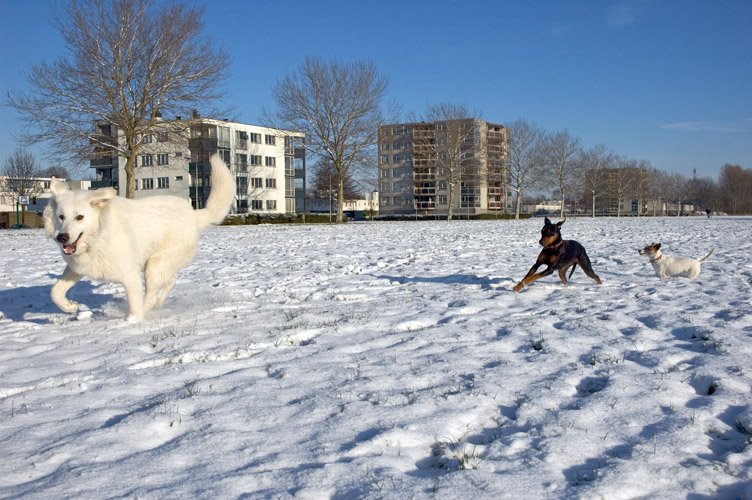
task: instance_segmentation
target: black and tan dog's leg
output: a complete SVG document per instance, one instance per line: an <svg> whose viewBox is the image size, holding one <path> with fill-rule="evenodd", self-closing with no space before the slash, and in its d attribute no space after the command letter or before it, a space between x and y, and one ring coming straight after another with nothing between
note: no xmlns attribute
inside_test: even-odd
<svg viewBox="0 0 752 500"><path fill-rule="evenodd" d="M553 267L548 267L543 271L539 273L535 273L541 264L536 263L530 270L527 274L513 289L515 291L519 291L526 285L543 277L550 275L553 271Z"/></svg>
<svg viewBox="0 0 752 500"><path fill-rule="evenodd" d="M563 284L566 285L568 284L567 280L566 275L567 268L561 268L563 269L559 269L558 272L560 278Z"/></svg>
<svg viewBox="0 0 752 500"><path fill-rule="evenodd" d="M584 253L579 257L578 262L580 266L586 274L588 276L594 280L600 285L602 283L598 275L594 271L588 256Z"/></svg>

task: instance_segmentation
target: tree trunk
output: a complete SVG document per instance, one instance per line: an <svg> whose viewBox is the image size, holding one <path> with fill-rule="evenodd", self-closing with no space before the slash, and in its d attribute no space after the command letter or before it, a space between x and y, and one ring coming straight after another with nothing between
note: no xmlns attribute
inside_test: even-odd
<svg viewBox="0 0 752 500"><path fill-rule="evenodd" d="M344 221L344 177L341 173L339 176L338 189L338 204L336 222L339 224Z"/></svg>
<svg viewBox="0 0 752 500"><path fill-rule="evenodd" d="M454 185L450 184L449 187L448 201L447 218L448 221L451 221L453 216L453 212L454 192Z"/></svg>
<svg viewBox="0 0 752 500"><path fill-rule="evenodd" d="M126 198L131 199L135 198L135 172L136 156L132 155L127 158L125 169L126 177ZM198 187L198 179L196 179L196 190Z"/></svg>
<svg viewBox="0 0 752 500"><path fill-rule="evenodd" d="M515 220L519 220L520 216L521 208L521 189L518 188L516 191L517 199L516 199Z"/></svg>

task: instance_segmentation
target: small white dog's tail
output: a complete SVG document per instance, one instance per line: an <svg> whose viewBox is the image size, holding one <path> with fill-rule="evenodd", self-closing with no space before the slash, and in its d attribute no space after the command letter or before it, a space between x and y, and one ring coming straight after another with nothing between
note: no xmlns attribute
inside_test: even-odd
<svg viewBox="0 0 752 500"><path fill-rule="evenodd" d="M701 263L703 263L710 259L714 253L716 249L715 248L711 250L708 255L698 261Z"/></svg>
<svg viewBox="0 0 752 500"><path fill-rule="evenodd" d="M236 189L234 176L221 158L217 155L213 155L210 159L211 167L211 190L204 208L196 211L195 215L198 227L202 229L212 224L217 224L221 223L229 211L234 198Z"/></svg>

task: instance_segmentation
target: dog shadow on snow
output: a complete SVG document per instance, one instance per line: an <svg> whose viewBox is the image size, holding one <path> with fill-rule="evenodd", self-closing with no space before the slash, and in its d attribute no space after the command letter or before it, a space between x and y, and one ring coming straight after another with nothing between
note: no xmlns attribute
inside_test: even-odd
<svg viewBox="0 0 752 500"><path fill-rule="evenodd" d="M431 277L415 276L400 276L378 275L373 275L374 278L380 279L384 279L401 284L410 283L432 283L449 285L453 284L476 285L480 286L483 290L496 290L500 284L507 283L515 283L511 278L489 278L486 276L480 276L472 274L451 274L444 276L435 276Z"/></svg>
<svg viewBox="0 0 752 500"><path fill-rule="evenodd" d="M43 286L19 287L4 290L0 290L0 310L2 316L13 321L24 321L41 324L47 324L50 320L49 315L66 314L53 303L50 297L51 284ZM76 284L68 293L68 298L85 306L90 310L94 311L100 308L112 299L112 295L94 293L96 286L88 280L84 279ZM50 278L57 279L58 275L50 275Z"/></svg>

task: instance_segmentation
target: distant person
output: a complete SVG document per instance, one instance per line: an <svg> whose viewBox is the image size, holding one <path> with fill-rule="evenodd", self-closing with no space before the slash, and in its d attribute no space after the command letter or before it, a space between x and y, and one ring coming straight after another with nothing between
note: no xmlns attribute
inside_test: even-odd
<svg viewBox="0 0 752 500"><path fill-rule="evenodd" d="M707 208L706 211L706 213L709 220L711 218L711 214L712 212L710 208Z"/></svg>

